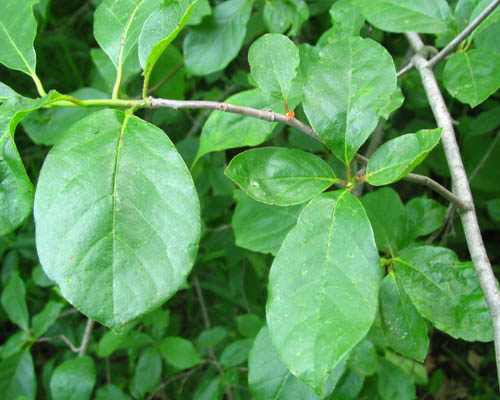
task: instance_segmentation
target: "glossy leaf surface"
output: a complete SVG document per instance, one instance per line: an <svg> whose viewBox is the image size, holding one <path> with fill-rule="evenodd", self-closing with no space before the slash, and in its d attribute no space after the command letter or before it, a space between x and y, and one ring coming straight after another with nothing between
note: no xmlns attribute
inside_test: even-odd
<svg viewBox="0 0 500 400"><path fill-rule="evenodd" d="M358 3L361 7L365 16L370 23L380 29L391 32L406 32L415 31L421 33L442 33L448 31L448 23L451 19L451 12L447 3L445 0L424 0L420 1L408 0L359 0Z"/></svg>
<svg viewBox="0 0 500 400"><path fill-rule="evenodd" d="M96 380L96 372L93 360L88 356L78 358L72 359L64 362L55 369L50 381L50 389L53 400L89 400Z"/></svg>
<svg viewBox="0 0 500 400"><path fill-rule="evenodd" d="M31 76L35 75L36 61L36 56L33 44L36 35L37 25L33 12L33 6L39 0L4 0L2 3L2 13L0 13L0 62L9 68L21 71Z"/></svg>
<svg viewBox="0 0 500 400"><path fill-rule="evenodd" d="M272 123L254 118L250 118L239 114L226 113L219 111L213 111L205 123L202 131L200 141L200 146L196 158L197 159L210 152L232 148L258 145L269 139L277 123ZM269 108L276 112L284 113L284 108L281 101L271 101L260 89L254 89L239 93L228 98L226 102L231 104L263 109Z"/></svg>
<svg viewBox="0 0 500 400"><path fill-rule="evenodd" d="M302 209L301 205L284 207L267 205L252 199L242 191L236 191L235 196L237 202L232 221L232 226L234 233L236 245L258 252L276 255L285 237L291 228L296 224L298 216Z"/></svg>
<svg viewBox="0 0 500 400"><path fill-rule="evenodd" d="M186 37L183 45L187 70L194 75L206 75L223 69L234 59L241 49L246 32L246 26L249 19L252 7L251 1L247 0L229 0L216 6L213 11L213 15L206 17L201 24L191 28Z"/></svg>
<svg viewBox="0 0 500 400"><path fill-rule="evenodd" d="M187 167L166 135L159 129L137 118L118 111L105 110L93 114L72 127L50 152L41 171L35 201L35 221L37 229L37 248L41 263L48 276L57 283L66 299L87 315L110 327L117 327L131 319L156 307L177 291L191 269L196 253L200 227L198 199Z"/></svg>
<svg viewBox="0 0 500 400"><path fill-rule="evenodd" d="M440 139L442 131L442 128L431 130L421 130L413 134L407 134L388 141L378 148L369 160L366 172L367 180L371 185L378 186L386 185L401 179L410 172L423 161L430 151L436 146Z"/></svg>
<svg viewBox="0 0 500 400"><path fill-rule="evenodd" d="M350 162L357 151L376 127L381 108L388 102L396 87L396 74L394 64L391 56L382 46L370 39L363 39L356 37L342 40L328 45L322 48L320 61L313 63L308 70L304 90L304 110L315 131L340 160L346 164Z"/></svg>
<svg viewBox="0 0 500 400"><path fill-rule="evenodd" d="M254 343L249 355L249 385L251 393L256 400L286 400L290 399L313 400L319 400L320 397L315 394L311 388L292 374L281 360L272 343L268 328L264 327L260 331Z"/></svg>
<svg viewBox="0 0 500 400"><path fill-rule="evenodd" d="M29 351L21 351L10 356L4 359L0 362L0 392L4 400L16 400L22 396L29 399L35 399L37 388L35 372L33 359Z"/></svg>
<svg viewBox="0 0 500 400"><path fill-rule="evenodd" d="M336 39L343 39L351 36L355 36L359 35L361 29L364 24L365 19L360 9L356 3L350 0L339 0L333 4L329 11L333 26L334 35Z"/></svg>
<svg viewBox="0 0 500 400"><path fill-rule="evenodd" d="M97 8L94 15L94 36L99 45L109 57L117 69L122 67L121 66L137 43L143 25L146 19L149 15L160 7L161 0L103 0Z"/></svg>
<svg viewBox="0 0 500 400"><path fill-rule="evenodd" d="M380 311L382 323L386 340L391 347L398 352L410 358L423 361L427 355L429 344L429 340L426 324L422 316L418 313L404 289L393 274L388 274L383 280L380 289Z"/></svg>
<svg viewBox="0 0 500 400"><path fill-rule="evenodd" d="M248 59L250 66L252 76L261 90L268 94L277 98L286 100L292 84L292 80L296 77L299 64L299 50L291 40L284 35L276 34L268 34L261 37L253 43L249 50Z"/></svg>
<svg viewBox="0 0 500 400"><path fill-rule="evenodd" d="M274 0L272 1L267 1L264 6L263 18L266 26L270 32L280 33L284 33L289 30L288 35L293 36L297 35L302 25L309 18L309 9L306 2L303 0Z"/></svg>
<svg viewBox="0 0 500 400"><path fill-rule="evenodd" d="M145 79L149 80L149 78L156 63L167 47L177 36L186 24L195 5L194 0L182 0L174 2L168 2L159 10L150 14L142 28L139 39L139 57L140 63L144 71Z"/></svg>
<svg viewBox="0 0 500 400"><path fill-rule="evenodd" d="M500 88L500 55L489 50L483 49L474 49L466 52L453 54L447 62L443 74L443 81L446 88L449 93L463 103L467 103L472 107L479 105Z"/></svg>
<svg viewBox="0 0 500 400"><path fill-rule="evenodd" d="M323 191L336 182L335 176L329 165L319 157L309 153L294 149L268 147L249 150L239 154L233 158L224 173L239 186L253 199L268 204L286 206L299 204L307 201Z"/></svg>
<svg viewBox="0 0 500 400"><path fill-rule="evenodd" d="M373 322L377 311L378 293L381 271L378 255L370 224L361 204L354 196L345 191L335 191L316 196L304 209L295 227L288 234L273 263L269 279L269 294L266 316L273 343L281 358L293 374L314 388L316 393L321 393L328 376L336 364L365 336Z"/></svg>
<svg viewBox="0 0 500 400"><path fill-rule="evenodd" d="M445 248L425 246L411 249L402 254L396 259L395 268L396 277L400 280L403 286L419 313L431 322L439 329L456 338L472 341L489 341L493 339L492 322L475 270L471 262L460 262L454 252Z"/></svg>

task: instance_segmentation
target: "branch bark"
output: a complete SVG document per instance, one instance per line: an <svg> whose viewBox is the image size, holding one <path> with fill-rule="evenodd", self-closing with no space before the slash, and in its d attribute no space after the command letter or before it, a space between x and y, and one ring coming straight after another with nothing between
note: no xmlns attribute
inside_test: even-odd
<svg viewBox="0 0 500 400"><path fill-rule="evenodd" d="M442 141L445 154L450 170L452 181L453 191L458 198L470 205L471 209L460 214L469 251L481 284L493 322L494 337L498 378L500 384L500 291L485 249L473 203L472 195L458 145L456 139L451 116L447 108L432 69L425 58L419 54L423 44L418 34L413 32L405 34L416 53L413 59L413 63L418 70L432 110L439 127L443 128Z"/></svg>

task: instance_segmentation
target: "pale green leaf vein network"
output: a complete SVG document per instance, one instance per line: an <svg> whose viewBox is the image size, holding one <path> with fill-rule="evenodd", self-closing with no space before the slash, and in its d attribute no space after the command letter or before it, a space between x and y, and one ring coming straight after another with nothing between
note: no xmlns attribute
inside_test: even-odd
<svg viewBox="0 0 500 400"><path fill-rule="evenodd" d="M0 23L2 29L7 37L8 37L9 41L17 53L28 69L31 75L34 75L34 71L31 68L28 62L19 49L8 32L5 26L1 21Z"/></svg>

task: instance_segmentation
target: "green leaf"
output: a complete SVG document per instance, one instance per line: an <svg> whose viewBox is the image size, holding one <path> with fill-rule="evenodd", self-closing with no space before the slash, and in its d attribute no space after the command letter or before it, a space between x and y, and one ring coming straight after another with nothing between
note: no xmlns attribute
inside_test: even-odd
<svg viewBox="0 0 500 400"><path fill-rule="evenodd" d="M16 127L23 118L31 112L41 107L48 101L56 97L57 93L51 92L49 95L37 100L18 97L13 97L6 100L0 107L0 203L2 206L0 209L0 235L4 235L12 231L22 224L22 223L31 212L33 205L33 186L29 179L14 141L14 135Z"/></svg>
<svg viewBox="0 0 500 400"><path fill-rule="evenodd" d="M185 67L183 66L184 60L183 56L175 46L169 46L163 53L157 62L155 67L151 75L151 88L155 87L162 82L165 82L155 89L153 93L158 97L170 99L176 99L180 100L184 99L184 93L186 84L185 79ZM164 80L169 76L168 80Z"/></svg>
<svg viewBox="0 0 500 400"><path fill-rule="evenodd" d="M486 202L488 212L493 221L500 222L500 198L496 198L498 199L493 199ZM233 227L234 229L234 224Z"/></svg>
<svg viewBox="0 0 500 400"><path fill-rule="evenodd" d="M367 376L371 375L375 373L377 369L377 356L376 349L374 345L371 341L365 339L355 346L349 356L347 363L348 367L352 370L363 376Z"/></svg>
<svg viewBox="0 0 500 400"><path fill-rule="evenodd" d="M33 44L37 29L37 24L33 12L33 6L39 0L25 0L21 1L13 0L7 0L2 2L2 12L0 15L0 62L9 68L21 71L31 76L36 76L36 56Z"/></svg>
<svg viewBox="0 0 500 400"><path fill-rule="evenodd" d="M149 347L140 356L135 367L135 371L130 384L131 390L131 394L136 398L143 398L145 394L152 391L158 384L160 380L162 372L162 362L161 357L157 349L153 347Z"/></svg>
<svg viewBox="0 0 500 400"><path fill-rule="evenodd" d="M97 8L94 15L94 36L99 45L109 57L116 69L121 69L124 62L137 43L142 27L148 16L160 7L161 0L103 0Z"/></svg>
<svg viewBox="0 0 500 400"><path fill-rule="evenodd" d="M98 343L97 356L101 358L109 357L113 353L118 350L133 350L153 344L153 339L148 335L144 333L136 331L133 331L129 333L123 333L119 334L112 331L107 331Z"/></svg>
<svg viewBox="0 0 500 400"><path fill-rule="evenodd" d="M207 346L214 346L219 343L227 337L227 332L225 328L218 326L207 330L202 331L197 341L198 347Z"/></svg>
<svg viewBox="0 0 500 400"><path fill-rule="evenodd" d="M5 359L10 357L16 353L21 351L25 345L29 344L32 339L27 332L23 331L17 331L16 333L8 337L8 338L2 345L0 349L0 358Z"/></svg>
<svg viewBox="0 0 500 400"><path fill-rule="evenodd" d="M188 369L205 361L200 357L193 344L188 340L181 337L165 337L160 343L160 352L167 362L178 369Z"/></svg>
<svg viewBox="0 0 500 400"><path fill-rule="evenodd" d="M266 26L270 32L283 33L289 29L288 36L295 36L298 34L303 23L309 19L309 10L307 4L302 0L273 0L271 1L266 1L264 7L263 18Z"/></svg>
<svg viewBox="0 0 500 400"><path fill-rule="evenodd" d="M17 272L11 274L6 286L4 288L1 295L1 303L10 320L26 332L29 330L29 315L26 300L26 291L24 283Z"/></svg>
<svg viewBox="0 0 500 400"><path fill-rule="evenodd" d="M4 400L17 400L19 396L24 396L30 399L35 399L37 385L33 360L29 351L22 351L2 360L0 364L0 391Z"/></svg>
<svg viewBox="0 0 500 400"><path fill-rule="evenodd" d="M445 87L452 97L457 98L460 102L469 104L472 107L479 105L500 88L500 54L495 53L490 50L484 49L474 49L466 52L453 54L446 63L443 74L443 82Z"/></svg>
<svg viewBox="0 0 500 400"><path fill-rule="evenodd" d="M439 329L454 337L470 341L489 341L493 340L492 324L487 305L474 268L472 262L460 262L454 252L446 248L422 246L410 250L400 255L395 261L395 272L419 313Z"/></svg>
<svg viewBox="0 0 500 400"><path fill-rule="evenodd" d="M131 400L131 397L124 393L124 391L119 387L115 385L111 384L106 385L101 387L97 390L95 400Z"/></svg>
<svg viewBox="0 0 500 400"><path fill-rule="evenodd" d="M90 398L96 379L96 372L93 360L88 356L84 356L66 361L59 365L54 371L50 381L50 389L53 400L86 400Z"/></svg>
<svg viewBox="0 0 500 400"><path fill-rule="evenodd" d="M246 26L250 16L253 3L249 0L229 0L216 6L213 11L213 15L205 18L201 24L191 28L184 41L184 47L185 63L189 72L194 75L207 75L222 70L236 57L240 50L246 33Z"/></svg>
<svg viewBox="0 0 500 400"><path fill-rule="evenodd" d="M339 0L333 4L329 11L329 12L333 26L333 35L339 40L347 38L351 36L358 36L362 27L364 26L365 19L360 9L356 3L351 0Z"/></svg>
<svg viewBox="0 0 500 400"><path fill-rule="evenodd" d="M239 154L233 158L224 173L246 192L251 198L267 204L285 206L299 204L307 201L316 195L322 192L336 182L335 176L329 165L319 157L301 150L282 148L274 148L269 147L249 150Z"/></svg>
<svg viewBox="0 0 500 400"><path fill-rule="evenodd" d="M292 85L292 80L297 76L297 69L300 63L299 50L291 40L285 36L280 34L266 34L253 43L249 49L248 58L252 77L255 81L260 89L270 96L286 101Z"/></svg>
<svg viewBox="0 0 500 400"><path fill-rule="evenodd" d="M12 89L6 85L4 83L0 82L0 102L7 99L7 98L15 96L18 96L18 94Z"/></svg>
<svg viewBox="0 0 500 400"><path fill-rule="evenodd" d="M406 292L393 274L389 274L383 280L380 289L380 310L382 325L387 342L393 349L406 356L420 361L424 360L427 354L429 345L429 340L425 321L417 311L411 302Z"/></svg>
<svg viewBox="0 0 500 400"><path fill-rule="evenodd" d="M337 400L348 400L355 399L359 398L359 393L362 389L365 377L357 372L352 370L348 370L346 374L342 378L339 382L334 391L330 399Z"/></svg>
<svg viewBox="0 0 500 400"><path fill-rule="evenodd" d="M446 0L427 0L423 1L407 0L358 0L357 2L362 9L365 16L370 23L379 29L391 32L406 32L415 31L421 33L432 33L436 34L445 32L449 29L448 24L451 19L451 12Z"/></svg>
<svg viewBox="0 0 500 400"><path fill-rule="evenodd" d="M232 221L232 226L235 238L236 245L256 252L276 254L289 230L296 224L298 216L302 209L301 205L288 207L272 206L256 201L249 197L242 191L236 191L235 196L237 202Z"/></svg>
<svg viewBox="0 0 500 400"><path fill-rule="evenodd" d="M295 227L289 232L272 265L269 280L269 295L267 307L267 321L274 345L283 361L293 374L313 387L316 393L320 393L333 367L365 336L373 322L377 311L378 289L382 272L373 235L368 219L359 200L346 191L334 191L317 196L304 208Z"/></svg>
<svg viewBox="0 0 500 400"><path fill-rule="evenodd" d="M100 49L90 49L90 56L99 74L103 79L107 89L111 94L115 82L116 68L110 59L104 51ZM123 74L122 79L122 87L126 87L127 84L141 72L141 68L138 59L135 55L134 48L129 56L124 61L122 69Z"/></svg>
<svg viewBox="0 0 500 400"><path fill-rule="evenodd" d="M389 184L401 179L419 165L440 140L442 128L431 130L421 130L413 134L407 134L388 141L378 148L371 157L368 163L366 173L366 179L371 185L380 186Z"/></svg>
<svg viewBox="0 0 500 400"><path fill-rule="evenodd" d="M363 39L356 37L342 40L322 47L320 60L312 64L308 71L304 91L304 110L315 131L340 160L347 164L351 161L357 151L376 127L379 115L396 89L396 73L392 57L381 45L370 39Z"/></svg>
<svg viewBox="0 0 500 400"><path fill-rule="evenodd" d="M213 111L207 120L203 127L200 140L200 146L196 158L195 163L204 155L211 152L240 147L249 146L255 146L264 142L269 139L277 123L272 123L262 120L245 116L239 114L227 113L220 111ZM283 101L270 100L259 88L238 93L228 98L225 102L231 104L255 108L264 110L268 108L275 112L284 113Z"/></svg>
<svg viewBox="0 0 500 400"><path fill-rule="evenodd" d="M33 317L32 322L32 333L35 338L42 336L47 330L55 322L64 306L63 304L52 300L50 300L44 307L42 311Z"/></svg>
<svg viewBox="0 0 500 400"><path fill-rule="evenodd" d="M435 200L421 197L422 198L413 198L405 205L407 216L406 240L408 243L418 237L429 234L440 228L444 222L446 213L446 207L436 201Z"/></svg>
<svg viewBox="0 0 500 400"><path fill-rule="evenodd" d="M379 367L377 372L378 378L378 391L383 400L392 400L396 399L401 400L411 400L416 398L416 389L414 384L410 377L402 368L383 358L380 358L378 364Z"/></svg>
<svg viewBox="0 0 500 400"><path fill-rule="evenodd" d="M221 355L220 360L220 365L227 367L233 367L243 363L247 360L249 351L252 347L254 341L253 337L249 339L245 339L239 340L234 341L224 348Z"/></svg>
<svg viewBox="0 0 500 400"><path fill-rule="evenodd" d="M236 316L236 323L238 332L243 336L253 338L257 335L262 327L263 323L262 319L256 314L244 314Z"/></svg>
<svg viewBox="0 0 500 400"><path fill-rule="evenodd" d="M361 200L369 218L374 232L376 242L379 250L387 252L390 254L395 254L399 248L399 243L404 239L406 231L406 211L396 191L389 187L385 187L365 195ZM389 214L387 210L391 211Z"/></svg>
<svg viewBox="0 0 500 400"><path fill-rule="evenodd" d="M210 4L208 0L197 0L189 19L188 24L189 25L199 25L202 21L204 17L212 14L212 10Z"/></svg>
<svg viewBox="0 0 500 400"><path fill-rule="evenodd" d="M492 28L494 33L495 29L500 21L500 11L497 7L477 28L473 31L471 36L475 39L475 42L477 42L478 36ZM487 6L491 4L491 0L481 0L476 6L471 13L469 21L472 21L480 15L484 10Z"/></svg>
<svg viewBox="0 0 500 400"><path fill-rule="evenodd" d="M426 367L424 364L390 351L386 349L385 353L385 357L394 364L401 368L403 370L411 377L412 381L418 385L427 385L428 381L428 375Z"/></svg>
<svg viewBox="0 0 500 400"><path fill-rule="evenodd" d="M22 122L22 126L28 135L36 144L51 145L55 144L62 134L76 122L99 109L94 108L76 107L55 107L50 109L35 111L27 116ZM91 88L82 88L69 94L78 99L105 99L109 97L106 94L98 90Z"/></svg>
<svg viewBox="0 0 500 400"><path fill-rule="evenodd" d="M145 87L147 88L152 71L158 60L168 46L178 35L187 23L197 1L189 0L179 0L174 2L172 1L165 4L161 9L151 13L144 23L139 38L139 58L141 66L144 71Z"/></svg>
<svg viewBox="0 0 500 400"><path fill-rule="evenodd" d="M271 341L268 328L264 327L260 331L249 354L249 358L248 369L249 367L248 379L250 391L255 400L288 400L293 398L303 400L319 400L319 397L313 392L311 388L293 375L287 368L281 360Z"/></svg>
<svg viewBox="0 0 500 400"><path fill-rule="evenodd" d="M114 110L104 110L93 114L74 125L51 150L40 173L35 201L36 242L40 261L49 278L58 284L64 297L85 314L109 327L117 327L163 303L181 287L191 269L196 253L200 230L199 204L191 177L182 159L169 139L160 129L128 114Z"/></svg>
<svg viewBox="0 0 500 400"><path fill-rule="evenodd" d="M193 400L220 400L222 396L221 391L221 387L220 383L221 379L220 377L215 377L217 378L212 378L203 380L199 385L194 395Z"/></svg>

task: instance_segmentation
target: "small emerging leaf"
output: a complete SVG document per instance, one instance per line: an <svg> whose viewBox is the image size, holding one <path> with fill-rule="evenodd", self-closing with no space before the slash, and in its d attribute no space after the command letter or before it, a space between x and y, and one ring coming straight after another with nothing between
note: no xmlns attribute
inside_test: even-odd
<svg viewBox="0 0 500 400"><path fill-rule="evenodd" d="M329 165L320 158L314 155L300 150L283 148L273 148L269 147L249 150L234 157L226 169L224 173L246 192L251 198L267 204L285 206L303 203L320 193L336 182L335 176Z"/></svg>
<svg viewBox="0 0 500 400"><path fill-rule="evenodd" d="M442 128L431 130L421 130L414 134L407 134L388 141L378 148L369 160L366 173L367 180L371 185L378 186L386 185L401 179L410 172L423 161L428 154L437 144L441 138Z"/></svg>

